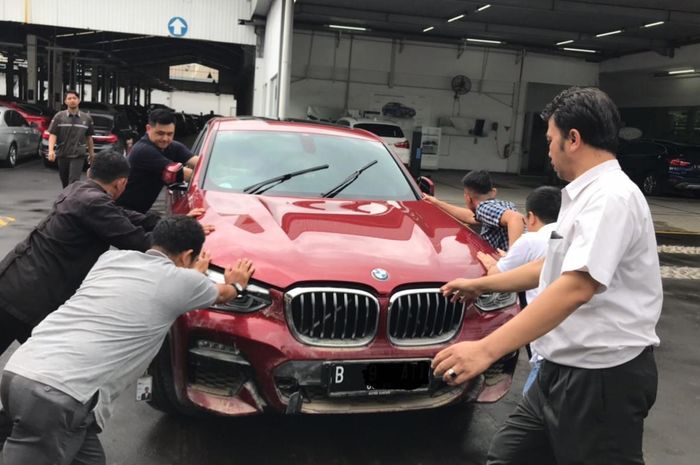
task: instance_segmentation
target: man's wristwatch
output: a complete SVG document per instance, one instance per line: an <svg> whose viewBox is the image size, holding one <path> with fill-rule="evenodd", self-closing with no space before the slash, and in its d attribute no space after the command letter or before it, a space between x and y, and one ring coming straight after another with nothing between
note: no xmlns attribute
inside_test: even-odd
<svg viewBox="0 0 700 465"><path fill-rule="evenodd" d="M237 298L244 296L246 292L246 290L240 283L236 282L232 283L229 283L236 289L237 293Z"/></svg>

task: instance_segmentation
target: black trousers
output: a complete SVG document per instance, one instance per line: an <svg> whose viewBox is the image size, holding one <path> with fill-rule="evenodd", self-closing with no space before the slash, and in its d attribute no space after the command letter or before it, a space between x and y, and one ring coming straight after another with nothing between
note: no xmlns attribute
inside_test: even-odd
<svg viewBox="0 0 700 465"><path fill-rule="evenodd" d="M75 158L65 158L59 157L57 160L60 179L63 187L64 188L72 183L80 180L82 171L85 161L85 157Z"/></svg>
<svg viewBox="0 0 700 465"><path fill-rule="evenodd" d="M642 446L644 420L655 401L657 388L657 371L652 348L648 347L636 358L617 367L602 369L583 369L559 365L545 360L536 380L492 441L487 460L488 465L518 464L559 465L644 465Z"/></svg>
<svg viewBox="0 0 700 465"><path fill-rule="evenodd" d="M97 394L90 402L83 404L70 396L51 387L8 372L3 372L0 384L0 398L6 407L7 414L12 421L12 430L4 445L2 456L5 465L105 465L106 461L103 449L98 437L99 429L96 424L93 409L97 402Z"/></svg>

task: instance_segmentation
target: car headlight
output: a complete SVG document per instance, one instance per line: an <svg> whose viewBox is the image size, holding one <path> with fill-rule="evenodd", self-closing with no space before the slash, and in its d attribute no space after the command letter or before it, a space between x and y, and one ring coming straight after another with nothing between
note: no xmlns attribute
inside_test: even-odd
<svg viewBox="0 0 700 465"><path fill-rule="evenodd" d="M236 298L230 301L224 303L211 305L211 308L219 310L243 313L249 313L257 311L270 306L272 302L269 290L255 283L249 282L246 288L245 295ZM210 268L207 273L208 277L214 282L220 284L225 284L225 278L223 272Z"/></svg>
<svg viewBox="0 0 700 465"><path fill-rule="evenodd" d="M495 292L480 295L475 301L475 305L480 311L489 312L499 310L514 305L517 300L517 293L503 293Z"/></svg>

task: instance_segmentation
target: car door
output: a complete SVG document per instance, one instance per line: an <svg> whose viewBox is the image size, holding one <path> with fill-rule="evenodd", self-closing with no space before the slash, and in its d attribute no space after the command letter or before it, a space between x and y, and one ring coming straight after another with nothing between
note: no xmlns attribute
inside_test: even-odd
<svg viewBox="0 0 700 465"><path fill-rule="evenodd" d="M18 112L14 111L12 117L15 122L15 127L17 131L20 146L18 151L23 156L32 156L36 154L38 149L39 139L38 133L22 115Z"/></svg>
<svg viewBox="0 0 700 465"><path fill-rule="evenodd" d="M20 114L13 110L8 110L6 114L5 120L9 127L13 139L17 146L17 153L19 157L26 156L27 152L28 136L22 125L23 119Z"/></svg>
<svg viewBox="0 0 700 465"><path fill-rule="evenodd" d="M10 146L14 139L14 136L12 131L12 127L8 124L8 120L10 116L8 110L4 110L6 111L0 113L0 156L4 157L9 153Z"/></svg>

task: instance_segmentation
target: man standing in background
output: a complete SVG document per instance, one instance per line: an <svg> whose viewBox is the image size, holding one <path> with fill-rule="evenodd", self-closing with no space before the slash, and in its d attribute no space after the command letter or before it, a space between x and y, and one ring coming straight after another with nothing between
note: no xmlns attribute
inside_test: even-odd
<svg viewBox="0 0 700 465"><path fill-rule="evenodd" d="M48 129L49 136L48 147L48 159L52 162L58 159L58 169L63 188L80 179L86 156L86 148L91 163L94 156L94 144L92 138L94 132L93 121L90 115L79 110L80 97L75 90L67 90L64 101L67 109L56 114L52 120Z"/></svg>

